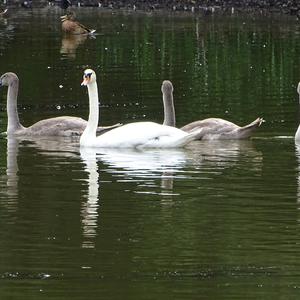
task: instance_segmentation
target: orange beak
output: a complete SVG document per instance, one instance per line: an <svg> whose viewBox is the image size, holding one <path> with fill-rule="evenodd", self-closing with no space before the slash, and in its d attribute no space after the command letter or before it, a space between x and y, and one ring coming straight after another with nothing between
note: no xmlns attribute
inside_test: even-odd
<svg viewBox="0 0 300 300"><path fill-rule="evenodd" d="M81 84L81 86L87 86L88 82L89 84L90 78L91 77L85 76L84 75L83 80Z"/></svg>

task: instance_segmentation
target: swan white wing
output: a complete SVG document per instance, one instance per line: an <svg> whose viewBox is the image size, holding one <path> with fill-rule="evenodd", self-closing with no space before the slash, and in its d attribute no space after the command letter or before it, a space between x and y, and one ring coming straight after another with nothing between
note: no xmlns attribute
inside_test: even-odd
<svg viewBox="0 0 300 300"><path fill-rule="evenodd" d="M300 144L300 127L299 125L295 135L295 140L297 144Z"/></svg>
<svg viewBox="0 0 300 300"><path fill-rule="evenodd" d="M108 147L128 148L159 147L174 147L178 146L178 142L190 135L181 130L176 128L155 123L151 122L137 122L135 123L131 123L115 129L103 134L95 139L89 141L85 146L96 147Z"/></svg>

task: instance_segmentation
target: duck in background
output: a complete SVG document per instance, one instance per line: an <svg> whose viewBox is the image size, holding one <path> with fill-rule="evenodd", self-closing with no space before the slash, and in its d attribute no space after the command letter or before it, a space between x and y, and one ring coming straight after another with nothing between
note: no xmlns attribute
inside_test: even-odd
<svg viewBox="0 0 300 300"><path fill-rule="evenodd" d="M97 30L87 28L87 27L80 23L75 20L76 16L76 14L72 11L68 11L67 14L60 17L62 22L62 31L66 34L92 34Z"/></svg>
<svg viewBox="0 0 300 300"><path fill-rule="evenodd" d="M247 125L241 127L229 121L219 118L208 118L201 120L195 121L184 126L180 128L182 130L186 132L193 132L200 129L198 139L205 140L240 139L245 139L250 137L254 132L262 123L264 121L263 118L258 118L251 123ZM173 86L171 82L167 80L165 80L162 85L162 89L164 108L164 125L173 126L175 127L175 113L173 97ZM300 85L299 88L300 91Z"/></svg>

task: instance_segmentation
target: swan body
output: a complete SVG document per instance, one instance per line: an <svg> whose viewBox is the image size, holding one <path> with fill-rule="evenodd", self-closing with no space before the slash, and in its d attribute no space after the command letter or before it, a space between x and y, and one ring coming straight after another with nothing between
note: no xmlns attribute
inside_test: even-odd
<svg viewBox="0 0 300 300"><path fill-rule="evenodd" d="M298 143L300 143L300 125L299 125L295 135L295 141ZM299 95L299 105L300 103L300 83L299 81L297 88L297 92Z"/></svg>
<svg viewBox="0 0 300 300"><path fill-rule="evenodd" d="M299 125L295 135L295 141L298 143L300 143L300 127Z"/></svg>
<svg viewBox="0 0 300 300"><path fill-rule="evenodd" d="M196 134L188 134L174 127L166 126L152 122L137 122L128 124L122 126L95 138L87 138L83 135L80 141L81 146L104 148L168 148L183 147L188 143L195 139Z"/></svg>
<svg viewBox="0 0 300 300"><path fill-rule="evenodd" d="M206 118L208 119L199 120L188 124L180 128L182 130L186 132L193 132L200 129L197 139L206 140L236 139L245 139L251 136L255 130L259 127L264 120L262 118L258 118L251 123L242 127L239 126L229 121L219 118ZM175 113L173 101L173 84L169 81L165 80L162 85L162 89L164 106L164 125L175 126Z"/></svg>
<svg viewBox="0 0 300 300"><path fill-rule="evenodd" d="M264 121L262 118L258 118L251 123L247 125L241 127L229 121L219 118L209 118L197 121L190 123L180 128L184 131L189 132L201 128L203 129L201 133L197 138L203 140L230 139L246 139L250 137L253 133Z"/></svg>
<svg viewBox="0 0 300 300"><path fill-rule="evenodd" d="M8 118L7 135L10 136L12 135L17 136L80 136L83 132L87 125L87 121L81 118L77 117L67 116L63 116L41 120L29 127L25 127L20 123L18 114L17 109L17 101L19 82L17 75L11 72L3 74L0 78L0 86L8 86L7 101L7 110ZM101 133L121 125L116 123L116 125L105 127L97 127L97 133L101 134Z"/></svg>
<svg viewBox="0 0 300 300"><path fill-rule="evenodd" d="M75 20L75 13L70 11L67 14L60 17L62 22L62 31L67 34L92 34L96 31L94 29L90 29Z"/></svg>
<svg viewBox="0 0 300 300"><path fill-rule="evenodd" d="M194 140L198 132L187 133L177 128L159 124L152 122L137 122L128 124L110 131L100 136L96 137L95 127L98 122L99 111L98 98L98 91L95 72L88 68L84 73L82 85L86 85L88 89L89 101L89 115L88 124L80 139L80 144L82 147L103 148L167 148L182 147Z"/></svg>

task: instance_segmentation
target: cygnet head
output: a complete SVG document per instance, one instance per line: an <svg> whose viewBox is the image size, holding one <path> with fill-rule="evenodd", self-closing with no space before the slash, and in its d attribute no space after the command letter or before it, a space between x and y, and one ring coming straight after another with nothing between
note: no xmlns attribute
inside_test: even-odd
<svg viewBox="0 0 300 300"><path fill-rule="evenodd" d="M90 69L86 69L84 72L82 84L81 82L81 85L86 86L91 83L96 82L96 75L94 71Z"/></svg>
<svg viewBox="0 0 300 300"><path fill-rule="evenodd" d="M173 92L173 86L171 82L171 81L168 80L164 80L162 84L161 90L163 94L164 93L166 92L169 93Z"/></svg>
<svg viewBox="0 0 300 300"><path fill-rule="evenodd" d="M8 72L4 74L0 77L0 87L3 86L8 86L13 82L16 80L18 80L18 78L16 74L11 72Z"/></svg>

